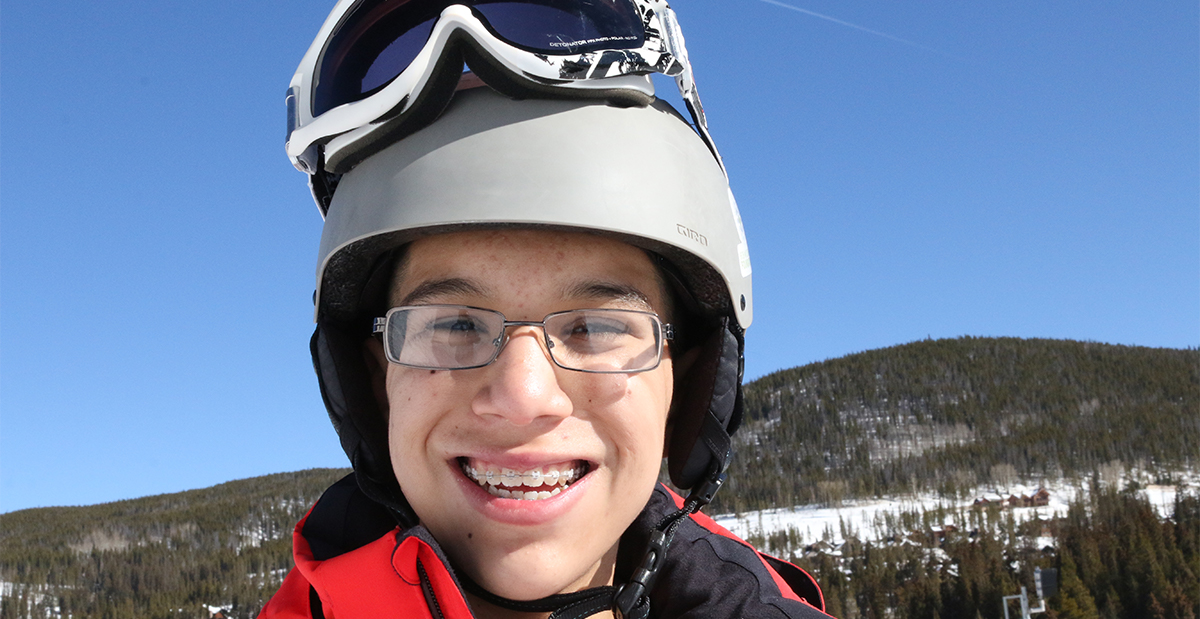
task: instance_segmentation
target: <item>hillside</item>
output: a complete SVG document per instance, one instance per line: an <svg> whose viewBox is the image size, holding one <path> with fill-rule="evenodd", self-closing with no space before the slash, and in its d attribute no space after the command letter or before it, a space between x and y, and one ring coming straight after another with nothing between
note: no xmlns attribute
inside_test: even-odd
<svg viewBox="0 0 1200 619"><path fill-rule="evenodd" d="M1144 348L1062 340L967 338L921 341L776 372L746 385L747 417L736 438L734 471L711 511L718 513L928 490L954 497L985 483L1052 477L1081 477L1116 462L1162 472L1195 467L1200 436L1200 351Z"/></svg>
<svg viewBox="0 0 1200 619"><path fill-rule="evenodd" d="M336 469L316 469L235 481L204 489L89 506L30 509L0 515L0 579L3 583L0 617L26 616L31 609L49 610L55 616L130 619L140 617L204 617L203 604L232 608L237 616L252 617L278 586L291 563L291 530L325 488L349 471Z"/></svg>
<svg viewBox="0 0 1200 619"><path fill-rule="evenodd" d="M1200 351L1142 348L1056 340L965 338L917 342L781 371L746 385L747 418L735 441L738 452L729 481L708 513L731 513L808 504L835 504L854 497L885 496L919 491L961 498L982 484L1044 478L1090 479L1098 470L1131 467L1169 481L1177 470L1196 470L1200 428ZM92 506L34 509L0 515L0 617L209 618L207 607L224 607L230 617L254 617L290 567L290 535L294 524L326 487L348 471L323 468L236 481L205 489ZM909 604L899 598L870 598L882 585L859 574L903 578L895 563L883 567L848 555L835 561L826 555L805 558L849 616ZM1021 572L1012 567L1016 545L1010 532L1007 543L991 547L994 569L987 588L971 584L970 598L986 619L999 610L993 595L1026 578L1035 563L1051 565L1056 559L1020 549ZM1181 573L1200 573L1195 537L1196 499L1191 497L1173 523L1130 503L1130 520L1183 549ZM926 559L929 550L905 545L908 574L942 574L942 584L922 582L921 599L967 599L958 588L969 571L967 559L953 559L955 574ZM976 534L1002 536L1001 528L971 527L977 532L940 542L956 557L976 552ZM800 553L785 532L761 531L759 542L784 554ZM942 605L923 602L925 610L905 610L894 616L926 617ZM1087 505L1080 505L1075 534L1088 530ZM1082 575L1089 587L1107 587L1094 570ZM854 552L890 556L866 540ZM1192 586L1194 579L1170 575L1170 587Z"/></svg>

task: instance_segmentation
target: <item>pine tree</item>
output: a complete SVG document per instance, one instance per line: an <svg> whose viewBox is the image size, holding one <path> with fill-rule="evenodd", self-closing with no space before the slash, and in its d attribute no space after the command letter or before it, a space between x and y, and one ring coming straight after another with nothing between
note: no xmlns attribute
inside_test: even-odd
<svg viewBox="0 0 1200 619"><path fill-rule="evenodd" d="M1148 619L1166 619L1166 612L1162 605L1159 602L1156 596L1152 593L1149 597L1148 612Z"/></svg>
<svg viewBox="0 0 1200 619"><path fill-rule="evenodd" d="M1093 597L1086 588L1078 575L1075 563L1070 554L1064 553L1061 558L1060 571L1060 586L1057 605L1058 617L1062 619L1099 619L1099 614Z"/></svg>

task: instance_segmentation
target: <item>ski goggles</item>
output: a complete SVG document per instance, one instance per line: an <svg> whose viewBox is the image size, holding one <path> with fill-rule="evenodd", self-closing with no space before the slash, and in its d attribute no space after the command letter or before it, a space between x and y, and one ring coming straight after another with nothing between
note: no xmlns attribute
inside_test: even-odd
<svg viewBox="0 0 1200 619"><path fill-rule="evenodd" d="M287 95L288 118L287 153L296 168L311 175L344 173L364 158L434 120L444 109L462 79L464 63L475 75L500 92L518 97L606 98L620 103L646 105L655 93L649 74L658 73L674 77L698 133L721 162L708 131L676 15L663 0L341 0L327 19L292 80Z"/></svg>

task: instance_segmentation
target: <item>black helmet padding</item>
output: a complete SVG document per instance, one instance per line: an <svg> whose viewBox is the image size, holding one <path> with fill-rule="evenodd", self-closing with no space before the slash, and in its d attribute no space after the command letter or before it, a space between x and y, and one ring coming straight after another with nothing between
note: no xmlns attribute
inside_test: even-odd
<svg viewBox="0 0 1200 619"><path fill-rule="evenodd" d="M390 462L387 417L376 402L371 381L371 373L365 362L362 335L347 329L345 325L324 321L319 322L309 345L323 400L343 448L350 460L360 487L367 496L392 509L401 525L416 526L418 520L401 491Z"/></svg>
<svg viewBox="0 0 1200 619"><path fill-rule="evenodd" d="M675 410L668 454L668 468L672 482L680 488L691 488L707 476L714 479L722 474L727 467L732 455L730 437L740 422L742 411L740 381L744 340L730 328L729 319L723 316L719 326L701 344L700 353L684 378L676 385L686 385L686 390L675 397L681 398Z"/></svg>

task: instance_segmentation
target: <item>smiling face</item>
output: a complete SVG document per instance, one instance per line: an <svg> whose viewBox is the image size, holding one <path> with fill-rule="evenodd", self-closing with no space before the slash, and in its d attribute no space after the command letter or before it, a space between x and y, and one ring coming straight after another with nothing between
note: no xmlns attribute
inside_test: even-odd
<svg viewBox="0 0 1200 619"><path fill-rule="evenodd" d="M455 565L490 592L513 599L526 600L610 583L618 539L647 503L659 471L672 392L672 362L667 349L658 368L634 374L590 374L563 369L552 363L540 327L508 327L508 342L492 365L469 370L433 371L388 364L386 374L391 459L400 487L425 526L435 535ZM616 308L665 313L667 299L652 263L642 250L613 240L584 234L541 231L481 231L441 235L413 242L392 286L391 305L459 304L498 310L510 321L539 321L552 312L585 308ZM382 358L378 344L371 347Z"/></svg>

